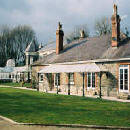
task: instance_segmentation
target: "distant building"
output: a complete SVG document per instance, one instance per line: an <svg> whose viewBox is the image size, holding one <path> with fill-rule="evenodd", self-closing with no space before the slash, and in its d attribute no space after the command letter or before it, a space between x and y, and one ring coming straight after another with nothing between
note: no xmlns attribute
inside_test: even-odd
<svg viewBox="0 0 130 130"><path fill-rule="evenodd" d="M55 50L49 47L49 45L44 48L43 49L42 44L41 46L40 44L38 49L37 46L33 40L27 47L25 51L26 59L26 64L25 66L17 67L15 65L15 60L13 59L9 59L7 62L5 67L0 67L0 82L19 82L23 81L27 82L29 81L30 83L31 77L31 72L32 74L31 65L32 64L39 59L44 58L44 56L45 56L52 53L53 52L55 52Z"/></svg>
<svg viewBox="0 0 130 130"><path fill-rule="evenodd" d="M15 61L13 59L9 59L7 62L6 66L4 67L0 67L0 82L18 82L23 81L21 80L27 81L27 79L25 75L28 71L27 67L26 66L20 67L15 67Z"/></svg>

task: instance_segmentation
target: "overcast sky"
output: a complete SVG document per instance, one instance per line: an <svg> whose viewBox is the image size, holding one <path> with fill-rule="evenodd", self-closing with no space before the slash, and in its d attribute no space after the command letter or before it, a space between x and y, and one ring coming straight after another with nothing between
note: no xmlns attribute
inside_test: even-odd
<svg viewBox="0 0 130 130"><path fill-rule="evenodd" d="M48 43L46 42L51 41L56 38L55 37L55 33L57 26L58 21L59 21L63 24L63 28L66 34L74 28L74 26L83 24L87 24L89 26L89 30L93 33L93 27L95 20L103 16L111 17L113 10L113 1L115 1L118 5L118 11L120 15L122 18L122 27L126 26L130 29L130 0L0 0L0 23L1 25L6 24L12 26L23 24L31 25L32 27L35 31L37 35L39 42Z"/></svg>

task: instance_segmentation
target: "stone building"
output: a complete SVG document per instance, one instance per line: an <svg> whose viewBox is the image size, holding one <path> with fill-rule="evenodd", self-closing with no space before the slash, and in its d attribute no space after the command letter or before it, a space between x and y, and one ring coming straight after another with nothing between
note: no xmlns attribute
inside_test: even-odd
<svg viewBox="0 0 130 130"><path fill-rule="evenodd" d="M39 91L47 92L50 91L55 91L56 93L71 94L78 95L95 96L99 95L102 96L111 96L126 99L128 99L130 94L130 50L130 42L129 38L121 39L120 34L120 22L121 20L118 14L116 5L114 5L114 11L111 19L112 25L112 36L108 35L97 37L83 38L83 33L80 39L72 42L72 43L64 45L63 44L64 33L62 29L62 26L59 22L58 28L56 32L56 51L44 56L44 58L39 60L32 65L32 69L38 77L39 83Z"/></svg>

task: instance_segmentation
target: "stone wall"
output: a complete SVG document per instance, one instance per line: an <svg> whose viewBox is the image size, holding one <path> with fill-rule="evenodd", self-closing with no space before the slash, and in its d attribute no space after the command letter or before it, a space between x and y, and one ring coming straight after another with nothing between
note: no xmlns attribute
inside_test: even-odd
<svg viewBox="0 0 130 130"><path fill-rule="evenodd" d="M130 93L124 94L119 93L118 77L119 75L119 65L123 63L117 62L119 63L112 62L108 62L106 63L96 63L101 70L102 70L101 85L101 90L102 96L106 96L122 98L122 97L125 98L129 95L130 95ZM70 94L77 95L83 95L83 77L82 73L74 73L74 84L72 85L70 85ZM95 78L96 82L95 83L96 85L94 89L88 89L87 86L87 73L85 73L84 90L86 96L90 96L99 95L100 91L100 73L96 73L96 77ZM65 94L68 94L68 74L66 73L61 73L60 76L60 86L58 88L60 93L61 92ZM39 91L47 92L48 91L57 91L57 86L54 86L54 83L52 83L53 87L52 88L48 82L44 80L45 81L41 83L40 81L39 86ZM41 70L44 66L35 66L37 67L33 67L32 69L35 75L36 76L37 76L37 72ZM53 78L54 80L54 75L56 74L53 74ZM127 64L129 63L124 63Z"/></svg>
<svg viewBox="0 0 130 130"><path fill-rule="evenodd" d="M48 80L46 76L46 74L44 74L43 77L44 77L44 81L41 82L40 80L39 85L39 91L43 92L47 92L50 91L50 87L48 86L50 86Z"/></svg>
<svg viewBox="0 0 130 130"><path fill-rule="evenodd" d="M106 96L122 98L126 99L130 93L124 94L126 93L119 93L118 77L119 75L119 64L121 64L122 63L108 62L110 63L106 62L108 63L96 63L102 71L101 84L101 92L102 96ZM83 77L82 73L74 73L74 84L72 85L70 85L70 94L75 95L83 95ZM95 84L96 84L95 88L87 88L87 73L85 73L84 90L86 96L90 96L99 95L100 91L100 73L96 73L95 80L96 81ZM61 92L65 94L68 94L68 74L66 73L61 73L60 76L60 81L59 92ZM46 81L44 79L44 82L40 83L39 84L39 90L44 92L51 91L57 91L57 86L53 86L51 90L50 88L50 84ZM37 67L36 66L35 71L39 72L38 71L43 68L43 66L41 67ZM54 79L54 76L53 77Z"/></svg>
<svg viewBox="0 0 130 130"><path fill-rule="evenodd" d="M61 73L60 76L60 90L61 92L65 92L67 95L68 91L68 74L66 73Z"/></svg>
<svg viewBox="0 0 130 130"><path fill-rule="evenodd" d="M101 70L105 68L106 72L104 72L103 71L101 80L102 94L104 96L108 96L117 97L118 91L118 64L116 63L104 63L100 64L96 64L101 68ZM99 74L98 76L98 81L99 79ZM99 84L98 85L99 87Z"/></svg>
<svg viewBox="0 0 130 130"><path fill-rule="evenodd" d="M82 73L74 73L74 84L71 84L70 87L70 94L75 95L83 95L83 77ZM61 92L65 94L68 94L68 74L66 73L61 73L60 76L60 85L58 89L60 93ZM96 84L95 82L96 86L95 89L87 89L87 73L85 73L84 84L84 91L85 95L95 95L95 91L98 95L99 91L98 93L98 87L99 89L97 82L97 77L96 80ZM48 79L44 79L44 82L39 82L39 91L41 91L45 92L50 91L50 86L47 80ZM57 91L57 86L54 86L52 90L53 91Z"/></svg>

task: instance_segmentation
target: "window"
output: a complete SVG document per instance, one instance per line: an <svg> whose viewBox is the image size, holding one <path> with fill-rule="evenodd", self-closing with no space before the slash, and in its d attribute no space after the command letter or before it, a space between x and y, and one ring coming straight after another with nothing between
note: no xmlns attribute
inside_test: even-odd
<svg viewBox="0 0 130 130"><path fill-rule="evenodd" d="M129 79L128 81L129 77L129 66L127 65L120 65L119 70L119 87L120 89L118 90L122 91L127 92L129 88L127 87L129 87L128 83L129 85Z"/></svg>
<svg viewBox="0 0 130 130"><path fill-rule="evenodd" d="M40 80L42 83L43 79L43 74L40 74Z"/></svg>
<svg viewBox="0 0 130 130"><path fill-rule="evenodd" d="M14 78L14 74L12 74L12 80Z"/></svg>
<svg viewBox="0 0 130 130"><path fill-rule="evenodd" d="M74 85L74 73L69 73L70 79L69 78L70 84L70 85Z"/></svg>
<svg viewBox="0 0 130 130"><path fill-rule="evenodd" d="M87 87L90 88L95 88L95 73L87 73Z"/></svg>
<svg viewBox="0 0 130 130"><path fill-rule="evenodd" d="M11 74L9 74L9 79L11 79Z"/></svg>
<svg viewBox="0 0 130 130"><path fill-rule="evenodd" d="M58 74L55 74L55 86L58 86L56 85L60 86L60 73L56 73Z"/></svg>

